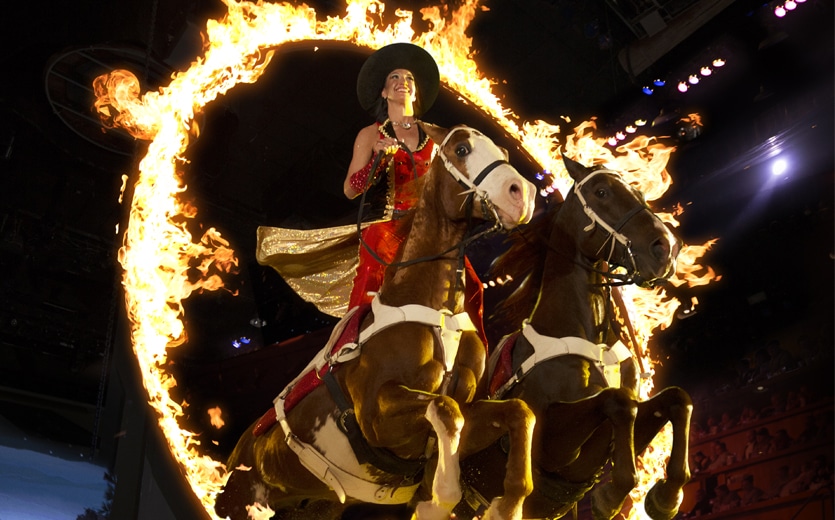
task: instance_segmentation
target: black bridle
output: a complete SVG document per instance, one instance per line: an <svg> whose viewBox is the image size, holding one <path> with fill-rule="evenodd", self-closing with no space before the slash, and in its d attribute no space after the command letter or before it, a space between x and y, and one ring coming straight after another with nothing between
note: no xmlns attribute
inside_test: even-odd
<svg viewBox="0 0 835 520"><path fill-rule="evenodd" d="M596 269L592 266L583 266L588 270L598 273L609 281L600 283L600 285L616 286L633 284L643 287L653 287L662 281L658 279L646 280L639 271L634 253L632 251L632 241L625 235L621 231L632 218L645 211L652 214L652 210L644 203L639 196L634 196L640 203L621 217L617 223L611 225L601 218L586 201L581 190L587 181L598 174L608 174L612 176L630 190L634 191L621 177L616 171L605 169L599 169L593 171L580 181L575 183L571 193L576 196L584 212L589 217L590 222L583 230L591 232L596 226L602 229L608 234L597 251L598 255L609 243L610 250L606 260L607 265L613 265L612 261L616 246L619 242L626 254L626 259L630 265L617 264L626 269L626 273L616 273L608 269L604 271Z"/></svg>

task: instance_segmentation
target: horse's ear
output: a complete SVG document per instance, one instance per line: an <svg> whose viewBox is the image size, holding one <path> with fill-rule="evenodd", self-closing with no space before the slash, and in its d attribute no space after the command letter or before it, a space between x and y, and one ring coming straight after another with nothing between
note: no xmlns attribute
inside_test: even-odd
<svg viewBox="0 0 835 520"><path fill-rule="evenodd" d="M441 144L449 133L449 129L432 124L421 121L420 124L424 131L437 145Z"/></svg>
<svg viewBox="0 0 835 520"><path fill-rule="evenodd" d="M568 157L563 153L562 155L563 161L569 174L575 182L580 182L588 174L590 170L579 162L573 160Z"/></svg>

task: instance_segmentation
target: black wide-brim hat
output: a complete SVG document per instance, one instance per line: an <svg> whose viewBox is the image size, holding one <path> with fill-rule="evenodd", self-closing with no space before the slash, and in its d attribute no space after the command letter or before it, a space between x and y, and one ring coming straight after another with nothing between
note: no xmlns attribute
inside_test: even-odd
<svg viewBox="0 0 835 520"><path fill-rule="evenodd" d="M367 111L371 110L380 97L388 74L397 69L406 69L414 75L417 89L418 105L422 112L426 112L433 104L438 94L440 82L440 76L437 64L430 54L419 46L409 43L393 43L381 48L373 53L364 63L359 73L357 81L357 96L362 108Z"/></svg>

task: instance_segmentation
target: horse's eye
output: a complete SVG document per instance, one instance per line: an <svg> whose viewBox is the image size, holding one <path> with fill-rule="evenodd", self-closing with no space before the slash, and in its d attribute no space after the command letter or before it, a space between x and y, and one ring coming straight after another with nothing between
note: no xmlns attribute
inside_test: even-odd
<svg viewBox="0 0 835 520"><path fill-rule="evenodd" d="M603 188L599 188L594 192L596 197L602 199L602 198L606 198L608 194L607 190Z"/></svg>
<svg viewBox="0 0 835 520"><path fill-rule="evenodd" d="M470 149L469 143L461 143L455 148L455 153L457 157L464 157L470 153L471 151L471 147Z"/></svg>

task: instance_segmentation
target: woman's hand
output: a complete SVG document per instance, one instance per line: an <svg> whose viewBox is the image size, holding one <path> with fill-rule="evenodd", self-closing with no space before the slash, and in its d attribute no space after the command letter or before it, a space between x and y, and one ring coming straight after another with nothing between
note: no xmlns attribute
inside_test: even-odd
<svg viewBox="0 0 835 520"><path fill-rule="evenodd" d="M374 144L372 148L375 153L394 154L399 147L399 143L396 139L392 138L385 137L377 140Z"/></svg>

